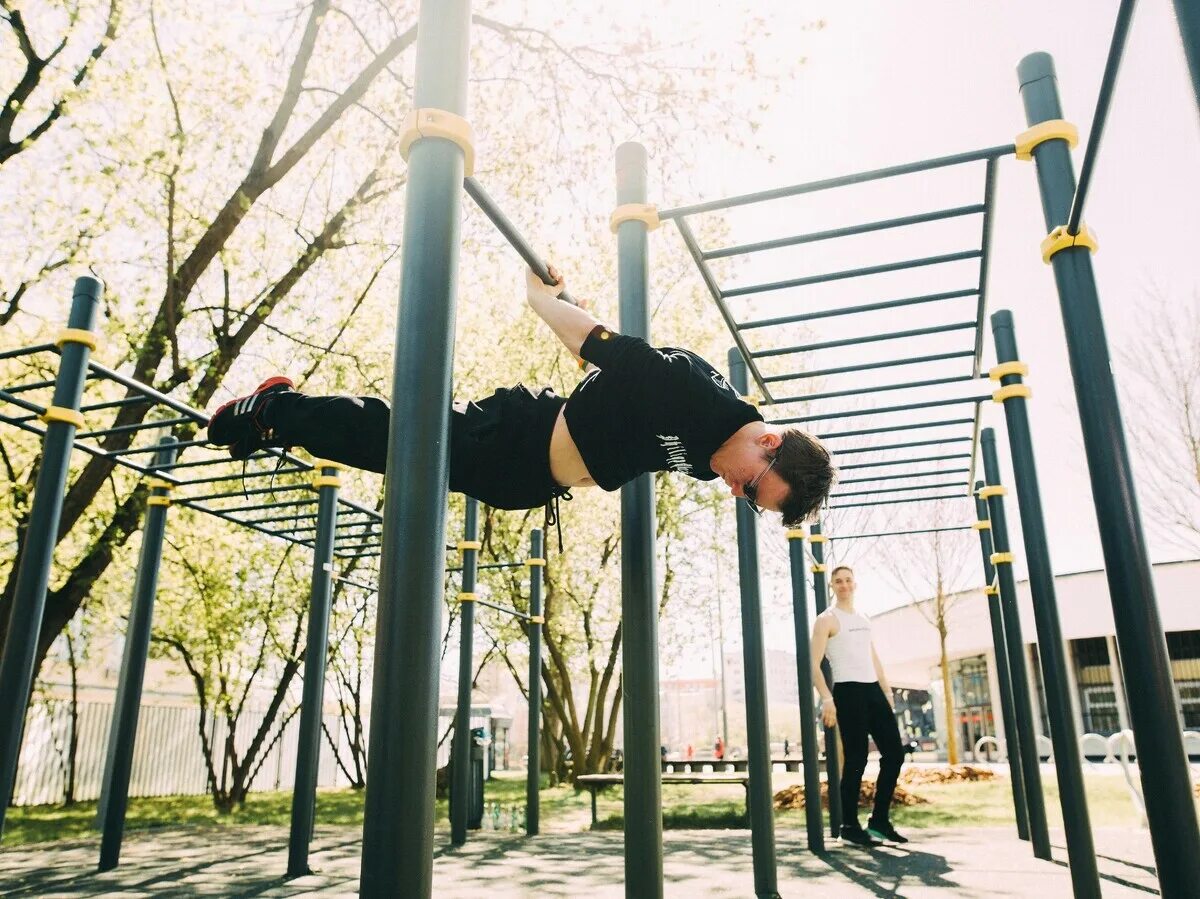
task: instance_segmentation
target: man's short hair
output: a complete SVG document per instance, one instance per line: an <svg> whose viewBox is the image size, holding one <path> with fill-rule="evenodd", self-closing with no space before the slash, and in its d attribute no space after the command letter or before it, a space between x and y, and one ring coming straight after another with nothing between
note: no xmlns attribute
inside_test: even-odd
<svg viewBox="0 0 1200 899"><path fill-rule="evenodd" d="M830 581L836 576L839 571L847 571L854 575L853 569L847 565L840 565L835 567L832 571L830 575Z"/></svg>
<svg viewBox="0 0 1200 899"><path fill-rule="evenodd" d="M836 476L829 451L821 442L811 435L797 428L787 428L782 435L782 442L776 453L775 469L791 489L780 507L785 527L797 527L816 512L825 501Z"/></svg>

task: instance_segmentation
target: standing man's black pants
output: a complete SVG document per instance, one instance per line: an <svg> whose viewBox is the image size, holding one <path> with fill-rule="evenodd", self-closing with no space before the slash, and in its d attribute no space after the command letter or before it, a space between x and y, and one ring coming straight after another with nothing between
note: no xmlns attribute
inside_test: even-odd
<svg viewBox="0 0 1200 899"><path fill-rule="evenodd" d="M880 683L843 682L835 684L833 691L844 755L841 785L841 792L844 823L852 827L858 823L857 812L862 779L868 753L868 736L873 738L881 756L872 820L882 823L889 821L889 809L904 756L901 740L893 711L884 695Z"/></svg>

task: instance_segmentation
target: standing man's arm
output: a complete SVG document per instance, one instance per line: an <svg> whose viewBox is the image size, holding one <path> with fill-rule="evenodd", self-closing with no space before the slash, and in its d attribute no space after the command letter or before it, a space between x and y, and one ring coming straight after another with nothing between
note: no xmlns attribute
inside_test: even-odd
<svg viewBox="0 0 1200 899"><path fill-rule="evenodd" d="M872 641L871 648L871 653L874 669L881 688L888 703L894 709L894 701L891 689L882 665Z"/></svg>
<svg viewBox="0 0 1200 899"><path fill-rule="evenodd" d="M530 269L526 269L527 299L530 306L550 327L570 352L578 358L583 341L600 322L584 309L557 298L564 288L564 280L553 266L548 266L549 274L556 279L555 285L547 285Z"/></svg>
<svg viewBox="0 0 1200 899"><path fill-rule="evenodd" d="M815 620L811 641L811 667L812 681L820 696L822 722L827 727L835 727L837 722L835 703L820 664L824 660L833 619L822 614Z"/></svg>

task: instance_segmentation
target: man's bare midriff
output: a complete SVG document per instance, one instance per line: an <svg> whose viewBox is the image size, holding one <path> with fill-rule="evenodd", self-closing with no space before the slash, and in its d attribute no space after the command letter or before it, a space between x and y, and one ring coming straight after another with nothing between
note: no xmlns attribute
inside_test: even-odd
<svg viewBox="0 0 1200 899"><path fill-rule="evenodd" d="M567 426L564 406L558 415L552 434L549 452L551 473L556 483L566 487L594 486L595 482L587 468Z"/></svg>

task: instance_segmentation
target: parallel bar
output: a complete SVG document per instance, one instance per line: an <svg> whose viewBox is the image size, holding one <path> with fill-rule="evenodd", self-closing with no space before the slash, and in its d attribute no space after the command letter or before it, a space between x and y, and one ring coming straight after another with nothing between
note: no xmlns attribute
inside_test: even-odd
<svg viewBox="0 0 1200 899"><path fill-rule="evenodd" d="M849 389L820 393L798 395L776 398L773 404L777 406L798 402L807 402L851 396L858 396L867 394L920 388L975 380L973 375L957 375L948 377L891 384L885 384L853 389Z"/></svg>
<svg viewBox="0 0 1200 899"><path fill-rule="evenodd" d="M501 605L485 600L477 598L474 602L478 604L509 615L511 617L523 620L528 620L530 615L510 607Z"/></svg>
<svg viewBox="0 0 1200 899"><path fill-rule="evenodd" d="M740 245L703 252L703 258L707 260L734 256L874 232L982 213L985 207L980 203L907 216L782 238Z"/></svg>
<svg viewBox="0 0 1200 899"><path fill-rule="evenodd" d="M927 446L936 446L951 443L973 443L973 437L948 437L938 439L852 448L841 449L837 450L837 455L845 455L877 451L886 451ZM902 459L865 463L854 467L864 467L891 464L904 464L913 460ZM840 466L844 469L848 466Z"/></svg>
<svg viewBox="0 0 1200 899"><path fill-rule="evenodd" d="M869 312L978 295L978 288L951 291L831 309L746 322L736 325L739 331L821 319L825 318Z"/></svg>
<svg viewBox="0 0 1200 899"><path fill-rule="evenodd" d="M997 166L995 159L987 161L985 171L984 204L987 210L983 217L980 243L983 253L980 263L979 271L976 316L977 327L975 337L974 355L972 373L976 377L980 376L983 342L983 321L987 306L987 295L992 237L992 218L994 211Z"/></svg>
<svg viewBox="0 0 1200 899"><path fill-rule="evenodd" d="M813 695L810 632L803 537L797 532L789 532L788 540L796 653L796 660L804 782L807 843L810 853L822 853L824 849L822 804L820 798L819 754L816 730L816 713Z"/></svg>
<svg viewBox="0 0 1200 899"><path fill-rule="evenodd" d="M865 534L828 536L828 541L876 538L891 536L902 536L970 530L970 525L963 526L912 530L893 531Z"/></svg>
<svg viewBox="0 0 1200 899"><path fill-rule="evenodd" d="M910 411L956 405L961 405L984 402L991 399L991 393L983 396L948 398L890 406L840 411L836 412L774 420L776 424L789 424L832 420Z"/></svg>
<svg viewBox="0 0 1200 899"><path fill-rule="evenodd" d="M879 500L875 501L833 505L828 508L834 510L869 507L884 505L904 504L914 502L934 501L951 499L958 500L965 494L959 493L953 494L912 498L909 499Z"/></svg>
<svg viewBox="0 0 1200 899"><path fill-rule="evenodd" d="M245 488L234 491L188 496L188 499L194 502L205 501L216 499L243 497L247 498L258 495L267 495L284 492L292 492L300 490L311 490L310 484L302 484L272 485L260 488Z"/></svg>
<svg viewBox="0 0 1200 899"><path fill-rule="evenodd" d="M103 454L107 457L119 460L126 456L141 454L155 453L157 449L155 445L150 446L107 451ZM181 449L185 448L207 446L211 445L207 439L191 439L193 440L181 441L177 444Z"/></svg>
<svg viewBox="0 0 1200 899"><path fill-rule="evenodd" d="M880 481L905 480L915 478L938 476L952 474L970 474L970 468L961 468L959 469L936 469L920 472L905 472L907 473L848 479L838 479L839 486L850 484L864 483Z"/></svg>
<svg viewBox="0 0 1200 899"><path fill-rule="evenodd" d="M473 673L474 608L475 601L459 603L460 624L459 631L459 662L456 712L451 752L450 776L451 780L449 805L451 828L451 845L460 846L466 843L471 793L471 738L470 717ZM475 593L478 550L471 545L478 542L478 500L468 496L465 501L463 538L462 565L461 592L468 594Z"/></svg>
<svg viewBox="0 0 1200 899"><path fill-rule="evenodd" d="M685 216L756 203L877 180L1010 155L1015 152L1015 147L1010 144L867 171L758 192L678 207L659 212L659 220L680 219Z"/></svg>
<svg viewBox="0 0 1200 899"><path fill-rule="evenodd" d="M838 732L836 726L824 728L830 833L833 839L839 839L844 818L841 800L840 753ZM825 552L823 541L812 542L811 551L814 563L813 581L816 616L822 614L828 606L828 591L826 575L824 571ZM821 660L820 666L828 688L833 691L833 679L831 665L827 657ZM810 525L810 533L815 536L822 536L822 526L819 520Z"/></svg>
<svg viewBox="0 0 1200 899"><path fill-rule="evenodd" d="M896 332L885 332L855 337L760 351L753 354L754 358L763 358L799 354L815 351L897 339L902 339L961 330L976 329L977 322L973 321L960 322Z"/></svg>
<svg viewBox="0 0 1200 899"><path fill-rule="evenodd" d="M727 299L736 297L856 278L979 258L982 251L973 249L952 253L876 265L810 276L806 276L724 290L721 295Z"/></svg>
<svg viewBox="0 0 1200 899"><path fill-rule="evenodd" d="M48 351L58 351L57 345L53 343L44 343L26 347L0 352L0 360L19 357L25 355ZM46 382L42 382L40 386L47 387L55 385L53 380Z"/></svg>
<svg viewBox="0 0 1200 899"><path fill-rule="evenodd" d="M23 416L12 418L5 417L11 423L17 425L35 420L46 411L46 407L20 398L14 395L12 391L0 390L0 400L16 406L34 414L27 416Z"/></svg>
<svg viewBox="0 0 1200 899"><path fill-rule="evenodd" d="M951 489L961 487L970 487L969 482L959 482L913 485L900 487L844 492L840 491L829 496L833 500L850 497L890 494L909 492L918 490Z"/></svg>
<svg viewBox="0 0 1200 899"><path fill-rule="evenodd" d="M528 759L526 785L526 836L537 836L540 829L540 777L541 771L540 756L542 700L541 682L542 652L541 646L542 624L532 619L542 618L543 608L544 565L530 565L529 625L528 629L529 649L527 751ZM534 528L530 535L530 560L545 560L543 530Z"/></svg>
<svg viewBox="0 0 1200 899"><path fill-rule="evenodd" d="M94 438L118 434L135 433L140 431L158 428L168 428L185 424L194 424L194 420L189 417L160 420L113 427L80 433L78 438Z"/></svg>
<svg viewBox="0 0 1200 899"><path fill-rule="evenodd" d="M855 470L859 469L929 462L953 460L969 459L971 454L962 453L937 456L932 456L908 459L895 459L838 466L840 471ZM847 483L846 480L839 483Z"/></svg>
<svg viewBox="0 0 1200 899"><path fill-rule="evenodd" d="M770 383L870 370L891 367L895 367L964 358L968 358L974 355L972 349L917 357L911 357L839 367L801 372L791 374L765 377L764 382Z"/></svg>
<svg viewBox="0 0 1200 899"><path fill-rule="evenodd" d="M943 420L928 422L921 422L902 424L886 427L838 432L834 432L816 435L821 440L854 436L861 436L907 430L913 430L944 426L955 426L974 423L974 418Z"/></svg>

